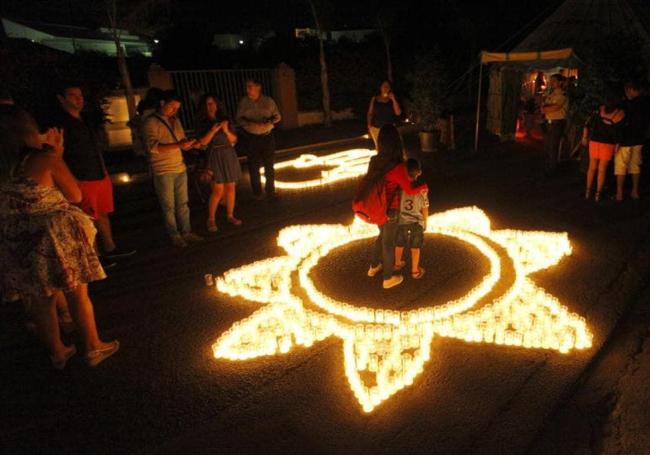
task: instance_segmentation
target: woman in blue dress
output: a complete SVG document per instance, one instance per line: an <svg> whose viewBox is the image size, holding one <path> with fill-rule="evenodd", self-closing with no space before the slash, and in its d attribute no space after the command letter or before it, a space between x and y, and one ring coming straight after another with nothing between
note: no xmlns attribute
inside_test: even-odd
<svg viewBox="0 0 650 455"><path fill-rule="evenodd" d="M200 142L207 150L207 157L206 168L212 172L211 193L208 204L207 230L214 233L218 230L215 219L217 209L222 198L225 199L227 214L227 221L235 226L239 226L243 223L234 216L236 185L241 176L241 168L234 145L237 141L237 136L230 126L229 120L219 107L219 102L216 96L212 94L206 94L199 100L196 131Z"/></svg>

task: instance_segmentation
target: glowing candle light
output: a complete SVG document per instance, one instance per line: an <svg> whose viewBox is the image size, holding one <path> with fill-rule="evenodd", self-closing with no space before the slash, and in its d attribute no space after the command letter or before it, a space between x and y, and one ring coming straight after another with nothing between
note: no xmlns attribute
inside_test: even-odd
<svg viewBox="0 0 650 455"><path fill-rule="evenodd" d="M406 311L361 307L334 299L319 290L311 278L310 271L332 250L352 242L377 236L376 227L355 220L351 225L304 225L285 228L278 234L278 244L288 255L259 261L227 272L216 280L216 287L222 293L267 305L225 331L213 346L214 357L234 360L242 360L289 352L295 345L307 347L330 336L343 340L344 370L353 393L365 412L370 412L380 403L412 383L430 357L430 345L434 336L451 337L474 343L494 343L499 345L551 349L564 353L591 347L593 337L584 318L569 312L557 299L535 285L527 275L533 272L551 267L572 251L567 233L493 230L486 215L475 206L430 215L428 232L453 237L469 244L489 260L489 272L465 296L442 304ZM501 278L501 258L489 241L507 253L514 271L514 282L503 294L486 302L486 297ZM292 293L294 282L299 283L309 300ZM309 166L316 161L306 156L299 165ZM305 304L314 305L319 311L307 309ZM366 382L368 375L375 381Z"/></svg>
<svg viewBox="0 0 650 455"><path fill-rule="evenodd" d="M327 168L326 170L322 170L319 177L314 179L299 181L286 181L276 178L275 182L275 186L280 189L291 190L297 190L317 187L361 176L365 174L371 157L377 153L373 150L365 149L351 149L323 156L319 156L311 154L304 154L295 159L285 161L275 164L274 168L277 171L285 169L296 169L301 170L313 168ZM263 184L266 180L263 168L261 171L261 178Z"/></svg>

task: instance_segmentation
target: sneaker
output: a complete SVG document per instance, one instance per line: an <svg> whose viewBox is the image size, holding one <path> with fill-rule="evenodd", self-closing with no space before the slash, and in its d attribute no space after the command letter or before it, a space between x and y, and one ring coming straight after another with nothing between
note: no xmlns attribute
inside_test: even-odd
<svg viewBox="0 0 650 455"><path fill-rule="evenodd" d="M204 238L194 233L190 232L191 233L184 234L182 237L185 242L190 243L194 243L203 242Z"/></svg>
<svg viewBox="0 0 650 455"><path fill-rule="evenodd" d="M377 275L378 273L382 271L383 267L383 266L380 262L380 264L374 267L372 266L370 266L367 273L368 277L373 277Z"/></svg>
<svg viewBox="0 0 650 455"><path fill-rule="evenodd" d="M403 282L403 276L399 275L393 275L390 279L386 280L383 281L383 288L385 289L389 289L393 287L397 286Z"/></svg>
<svg viewBox="0 0 650 455"><path fill-rule="evenodd" d="M137 251L134 249L124 249L117 247L111 251L107 252L105 252L103 256L108 259L114 259L126 257L134 255Z"/></svg>
<svg viewBox="0 0 650 455"><path fill-rule="evenodd" d="M119 341L115 340L107 344L107 347L98 350L90 351L86 354L85 358L87 365L91 367L95 367L118 351L120 346Z"/></svg>
<svg viewBox="0 0 650 455"><path fill-rule="evenodd" d="M104 256L99 256L99 260L101 265L104 270L110 269L116 266L118 264L114 261L110 260Z"/></svg>
<svg viewBox="0 0 650 455"><path fill-rule="evenodd" d="M187 247L187 242L180 235L171 237L171 242L174 246L179 248L183 248Z"/></svg>

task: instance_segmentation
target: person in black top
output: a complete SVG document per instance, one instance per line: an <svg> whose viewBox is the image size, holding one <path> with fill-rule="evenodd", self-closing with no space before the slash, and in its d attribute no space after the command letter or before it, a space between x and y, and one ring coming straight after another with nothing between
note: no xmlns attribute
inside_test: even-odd
<svg viewBox="0 0 650 455"><path fill-rule="evenodd" d="M619 107L621 99L614 90L608 90L604 103L592 117L587 127L590 132L589 147L589 165L586 182L585 198L590 199L594 178L597 173L597 186L595 196L595 201L600 201L608 164L616 153L619 146L623 122L625 118L625 112Z"/></svg>
<svg viewBox="0 0 650 455"><path fill-rule="evenodd" d="M627 82L625 88L626 102L624 106L626 120L623 125L621 137L620 147L615 156L615 173L617 181L617 193L616 197L618 201L623 201L623 189L626 175L630 173L632 181L631 199L639 199L639 187L642 159L642 150L650 122L650 98L641 95L641 85L636 82Z"/></svg>
<svg viewBox="0 0 650 455"><path fill-rule="evenodd" d="M58 116L55 120L55 126L63 129L64 135L64 151L63 158L77 180L82 193L82 201L79 206L92 217L102 242L103 250L103 264L105 268L114 265L113 259L133 255L136 251L117 248L113 236L109 216L114 210L112 184L104 163L97 130L81 115L85 105L84 97L80 86L72 83L60 85L57 96L61 109Z"/></svg>
<svg viewBox="0 0 650 455"><path fill-rule="evenodd" d="M380 88L379 95L373 96L370 101L367 116L367 126L370 135L377 148L378 137L379 131L382 126L389 124L394 125L397 121L402 112L401 107L392 91L390 81L386 80L381 83Z"/></svg>

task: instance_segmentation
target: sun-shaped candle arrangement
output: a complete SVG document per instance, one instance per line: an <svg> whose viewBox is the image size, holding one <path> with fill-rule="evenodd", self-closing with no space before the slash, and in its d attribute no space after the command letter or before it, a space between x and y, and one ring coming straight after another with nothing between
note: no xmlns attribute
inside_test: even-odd
<svg viewBox="0 0 650 455"><path fill-rule="evenodd" d="M275 182L275 186L280 189L293 190L306 189L334 183L343 180L354 178L365 174L371 157L376 154L376 150L364 149L351 149L323 156L319 156L311 154L304 154L295 159L276 163L274 167L276 171L287 169L302 170L322 168L319 177L314 179L294 181L287 181L276 178ZM260 175L263 184L266 180L263 168Z"/></svg>
<svg viewBox="0 0 650 455"><path fill-rule="evenodd" d="M219 292L266 305L250 316L232 325L212 346L215 358L243 360L286 353L296 346L307 347L330 336L339 337L343 342L345 372L352 390L364 411L370 412L380 403L413 382L429 359L434 336L455 338L474 343L489 343L533 349L552 349L564 354L574 349L586 349L592 345L592 337L584 318L572 313L555 298L536 285L529 277L531 273L553 266L572 251L567 233L512 230L492 230L486 213L475 207L466 207L430 215L427 233L453 237L469 244L487 258L490 269L466 295L448 302L431 302L431 306L405 311L363 307L331 298L315 284L309 273L331 251L352 242L377 236L377 227L356 220L350 225L296 225L280 230L277 243L287 254L263 260L228 271L215 282ZM509 260L515 277L495 296L495 287L502 279L502 260Z"/></svg>

